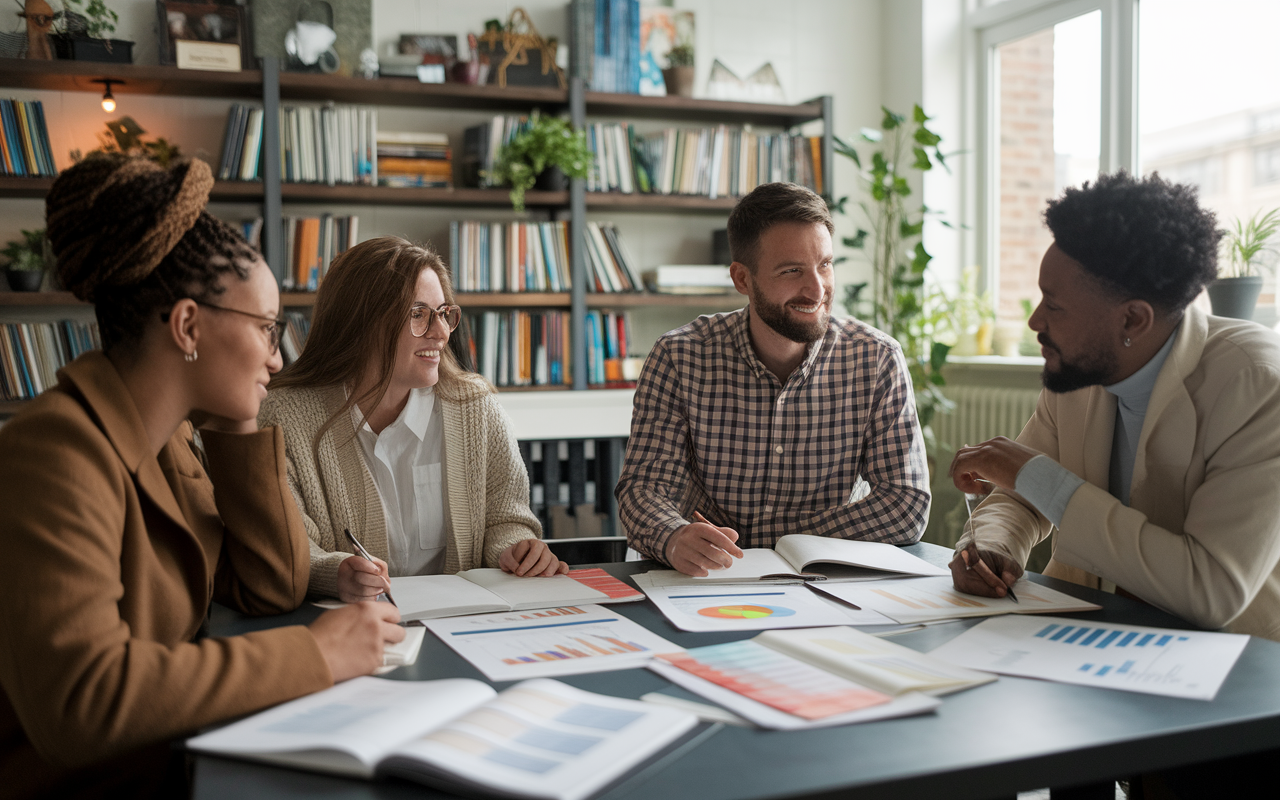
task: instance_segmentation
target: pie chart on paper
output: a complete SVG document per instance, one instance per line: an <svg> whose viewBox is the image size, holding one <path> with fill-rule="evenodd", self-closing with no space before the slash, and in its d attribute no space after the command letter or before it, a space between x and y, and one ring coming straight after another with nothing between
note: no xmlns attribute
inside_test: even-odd
<svg viewBox="0 0 1280 800"><path fill-rule="evenodd" d="M774 616L780 617L791 616L795 614L794 610L778 606L752 605L721 605L698 609L697 614L708 617L722 619L750 620Z"/></svg>

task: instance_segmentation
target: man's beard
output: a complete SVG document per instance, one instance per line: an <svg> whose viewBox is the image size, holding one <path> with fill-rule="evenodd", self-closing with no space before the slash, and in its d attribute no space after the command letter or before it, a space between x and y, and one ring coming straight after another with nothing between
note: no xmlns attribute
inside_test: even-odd
<svg viewBox="0 0 1280 800"><path fill-rule="evenodd" d="M1059 358L1059 368L1051 372L1047 364L1041 375L1041 380L1045 389L1051 392L1061 394L1096 385L1105 385L1115 382L1111 379L1117 372L1117 362L1114 354L1110 351L1099 348L1084 360L1074 363L1069 363L1063 358L1060 350L1042 333L1037 336L1037 340L1044 346L1057 351Z"/></svg>
<svg viewBox="0 0 1280 800"><path fill-rule="evenodd" d="M761 321L780 335L794 342L807 344L820 340L826 333L830 316L830 294L824 291L824 299L818 303L822 312L817 320L810 322L799 321L789 315L785 306L771 303L763 297L753 284L750 297L751 306Z"/></svg>

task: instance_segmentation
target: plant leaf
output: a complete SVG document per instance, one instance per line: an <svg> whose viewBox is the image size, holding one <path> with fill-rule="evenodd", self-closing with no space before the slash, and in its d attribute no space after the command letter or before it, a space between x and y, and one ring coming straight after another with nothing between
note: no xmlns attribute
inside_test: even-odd
<svg viewBox="0 0 1280 800"><path fill-rule="evenodd" d="M913 110L913 119L916 124L922 125L932 118L927 116L919 104L915 104Z"/></svg>
<svg viewBox="0 0 1280 800"><path fill-rule="evenodd" d="M891 130L895 129L905 121L904 117L891 111L886 107L882 106L882 111L884 115L881 126L885 130Z"/></svg>
<svg viewBox="0 0 1280 800"><path fill-rule="evenodd" d="M915 147L913 151L915 157L915 161L912 166L917 169L924 171L932 169L932 164L927 153L923 148Z"/></svg>
<svg viewBox="0 0 1280 800"><path fill-rule="evenodd" d="M935 146L941 142L941 137L926 128L923 125L917 129L913 137L917 143L927 146Z"/></svg>

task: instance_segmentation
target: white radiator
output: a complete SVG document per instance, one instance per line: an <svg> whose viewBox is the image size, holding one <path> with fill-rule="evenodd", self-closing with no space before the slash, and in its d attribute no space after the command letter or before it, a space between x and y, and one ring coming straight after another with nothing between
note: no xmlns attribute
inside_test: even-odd
<svg viewBox="0 0 1280 800"><path fill-rule="evenodd" d="M966 444L972 445L1000 435L1015 438L1034 413L1039 391L1033 389L999 388L965 385L949 385L943 388L943 393L956 404L950 413L939 413L933 419L933 429L938 442L953 450Z"/></svg>

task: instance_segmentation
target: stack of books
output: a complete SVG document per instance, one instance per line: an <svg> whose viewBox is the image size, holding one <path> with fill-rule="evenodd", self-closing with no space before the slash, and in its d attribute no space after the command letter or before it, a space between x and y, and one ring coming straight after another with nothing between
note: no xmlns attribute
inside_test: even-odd
<svg viewBox="0 0 1280 800"><path fill-rule="evenodd" d="M645 282L650 291L668 294L689 294L696 295L719 294L729 294L736 291L728 267L716 265L661 265L644 273Z"/></svg>
<svg viewBox="0 0 1280 800"><path fill-rule="evenodd" d="M586 322L587 376L588 384L613 388L633 388L636 382L624 379L622 362L627 358L631 339L631 321L629 312L619 312L594 310L587 312Z"/></svg>
<svg viewBox="0 0 1280 800"><path fill-rule="evenodd" d="M495 222L455 221L450 223L450 261L455 290L460 292L545 291L557 292L570 291L571 285L567 222Z"/></svg>
<svg viewBox="0 0 1280 800"><path fill-rule="evenodd" d="M787 133L763 134L723 125L712 128L688 129L671 128L639 136L632 125L591 123L587 130L588 145L594 157L587 183L587 191L700 195L712 198L743 196L761 184L780 181L793 182L823 193L821 137L807 137Z"/></svg>
<svg viewBox="0 0 1280 800"><path fill-rule="evenodd" d="M315 291L334 258L358 242L358 217L324 214L318 217L286 217L282 218L284 242L286 246L286 262L289 266L289 276L282 287L286 290Z"/></svg>
<svg viewBox="0 0 1280 800"><path fill-rule="evenodd" d="M587 235L585 239L585 254L587 262L588 290L599 293L616 292L634 292L643 291L643 285L636 261L629 254L624 246L618 228L610 223L602 224L593 221L587 223Z"/></svg>
<svg viewBox="0 0 1280 800"><path fill-rule="evenodd" d="M25 101L9 99L0 99L0 174L6 175L32 177L53 177L58 174L52 154L41 101Z"/></svg>
<svg viewBox="0 0 1280 800"><path fill-rule="evenodd" d="M376 136L378 186L451 189L453 184L451 152L447 135L442 133L392 132L379 131Z"/></svg>
<svg viewBox="0 0 1280 800"><path fill-rule="evenodd" d="M84 352L102 347L97 323L63 320L58 322L38 323L13 323L0 325L0 392L5 400L19 400L33 398L57 383L56 372Z"/></svg>
<svg viewBox="0 0 1280 800"><path fill-rule="evenodd" d="M466 315L471 335L472 358L480 374L497 386L565 385L571 381L571 350L570 313L562 311L531 312L527 311L488 311Z"/></svg>
<svg viewBox="0 0 1280 800"><path fill-rule="evenodd" d="M461 177L463 186L481 188L497 186L491 175L502 146L512 140L516 134L528 127L528 118L524 116L508 115L496 115L487 123L467 128L464 132Z"/></svg>

